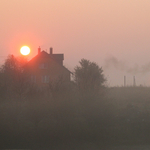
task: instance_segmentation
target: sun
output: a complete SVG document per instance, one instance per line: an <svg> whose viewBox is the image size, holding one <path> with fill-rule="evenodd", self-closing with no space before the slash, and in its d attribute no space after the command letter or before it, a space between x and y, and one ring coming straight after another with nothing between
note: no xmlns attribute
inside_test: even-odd
<svg viewBox="0 0 150 150"><path fill-rule="evenodd" d="M23 55L28 55L30 52L30 48L27 46L22 46L20 50L20 53Z"/></svg>

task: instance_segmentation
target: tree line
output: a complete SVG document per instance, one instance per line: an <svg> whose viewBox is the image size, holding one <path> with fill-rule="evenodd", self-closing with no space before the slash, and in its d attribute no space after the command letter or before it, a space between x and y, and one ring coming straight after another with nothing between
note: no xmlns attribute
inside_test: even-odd
<svg viewBox="0 0 150 150"><path fill-rule="evenodd" d="M31 81L31 78L25 66L28 62L26 58L24 57L16 57L13 55L9 55L5 61L3 65L1 65L0 70L0 93L1 97L5 97L11 96L15 98L18 97L24 97L31 96L34 92L38 91L39 94L39 89L37 88L36 84ZM46 91L49 90L54 96L54 93L62 90L67 89L67 86L76 89L76 92L80 92L80 94L89 96L89 94L92 96L100 94L100 93L104 88L105 82L106 84L106 79L103 73L103 71L102 67L99 67L96 63L85 59L81 59L79 62L79 66L78 64L74 69L73 74L73 81L70 81L72 82L66 84L61 78L49 83L48 86L47 90L43 89ZM41 90L40 92L42 92L42 88Z"/></svg>

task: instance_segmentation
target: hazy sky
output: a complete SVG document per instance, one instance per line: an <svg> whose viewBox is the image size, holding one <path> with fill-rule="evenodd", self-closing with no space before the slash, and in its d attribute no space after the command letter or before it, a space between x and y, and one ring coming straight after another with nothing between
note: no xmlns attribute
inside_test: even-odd
<svg viewBox="0 0 150 150"><path fill-rule="evenodd" d="M20 48L23 45L28 45L31 49L30 59L37 54L37 49L40 45L42 49L49 51L49 47L53 47L55 53L64 53L65 57L64 65L72 71L74 67L78 64L78 61L82 58L97 62L104 69L104 73L108 79L108 85L123 85L123 76L126 75L128 85L132 85L133 75L135 75L137 84L150 85L150 0L0 0L0 62L2 63L8 54L13 54L18 57Z"/></svg>

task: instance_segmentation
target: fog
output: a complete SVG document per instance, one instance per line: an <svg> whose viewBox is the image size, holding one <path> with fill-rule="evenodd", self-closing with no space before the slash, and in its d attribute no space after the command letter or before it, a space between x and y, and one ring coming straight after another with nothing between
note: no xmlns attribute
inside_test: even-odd
<svg viewBox="0 0 150 150"><path fill-rule="evenodd" d="M111 56L113 57L110 57L105 60L104 69L114 68L115 69L120 71L124 71L130 74L134 75L141 74L145 74L150 72L150 62L141 66L140 66L137 64L136 64L132 67L128 66L127 63L128 62L122 61L120 60L115 57Z"/></svg>
<svg viewBox="0 0 150 150"><path fill-rule="evenodd" d="M30 66L28 61L10 55L5 62L0 68L0 118L1 122L0 127L1 139L0 144L0 148L5 149L38 149L46 148L54 150L61 149L106 149L110 150L119 149L144 149L149 148L150 130L149 126L150 124L150 104L149 100L150 94L150 87L135 84L113 87L107 86L107 79L103 72L102 68L96 63L88 60L82 59L74 70L74 81L59 76L46 82L42 80L34 80L30 73L30 67L36 68L36 62L34 66ZM120 61L113 57L113 58L107 60L106 67L109 67L109 61L118 69L125 69L127 68L124 62ZM43 57L42 52L38 53L38 60L40 57L45 59L50 57ZM49 69L40 67L38 71L46 71ZM51 68L54 72L57 66ZM37 76L39 72L36 71Z"/></svg>
<svg viewBox="0 0 150 150"><path fill-rule="evenodd" d="M150 141L150 104L149 100L150 96L150 28L150 0L59 0L0 0L0 99L0 149L40 149L45 148L54 150L57 149L89 149L120 150L149 149ZM55 54L64 54L64 66L70 71L74 73L76 67L81 59L85 59L98 65L104 71L103 74L107 81L102 84L97 81L95 76L92 76L93 70L83 76L79 83L73 78L68 82L49 82L46 87L42 88L32 83L21 68L20 73L11 70L3 69L3 65L8 55L20 57L20 48L24 45L30 46L31 52L25 59L30 60L38 54L38 47L40 46L42 51L48 52L51 46Z"/></svg>

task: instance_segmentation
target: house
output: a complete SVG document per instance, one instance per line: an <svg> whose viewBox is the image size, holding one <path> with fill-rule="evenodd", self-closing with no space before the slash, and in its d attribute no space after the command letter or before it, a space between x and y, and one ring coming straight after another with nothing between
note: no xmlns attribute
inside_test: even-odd
<svg viewBox="0 0 150 150"><path fill-rule="evenodd" d="M31 80L31 81L35 83L39 86L44 86L51 82L58 81L56 80L62 79L64 81L70 81L71 72L66 68L63 66L64 54L53 54L53 50L51 47L49 53L45 52L47 51L41 51L41 49L39 46L38 50L38 54L28 62L27 66L29 74L30 74Z"/></svg>

